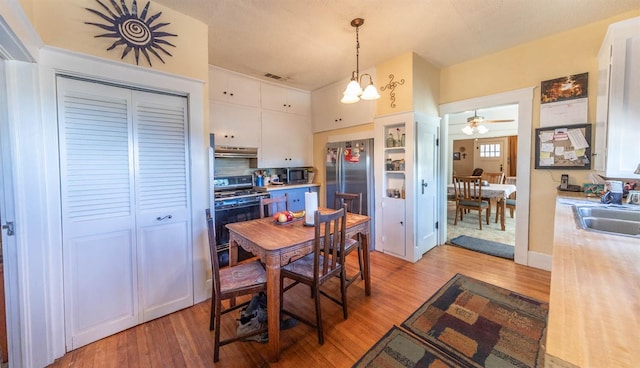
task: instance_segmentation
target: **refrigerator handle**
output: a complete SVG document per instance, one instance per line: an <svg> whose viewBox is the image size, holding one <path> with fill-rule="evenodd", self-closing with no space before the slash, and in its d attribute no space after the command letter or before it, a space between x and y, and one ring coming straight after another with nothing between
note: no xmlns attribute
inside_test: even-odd
<svg viewBox="0 0 640 368"><path fill-rule="evenodd" d="M338 147L337 162L336 168L337 172L337 176L336 191L339 192L343 192L343 187L342 189L343 184L342 179L343 181L342 175L343 177L343 167L342 169L343 162L342 158L343 154L343 150L342 147Z"/></svg>

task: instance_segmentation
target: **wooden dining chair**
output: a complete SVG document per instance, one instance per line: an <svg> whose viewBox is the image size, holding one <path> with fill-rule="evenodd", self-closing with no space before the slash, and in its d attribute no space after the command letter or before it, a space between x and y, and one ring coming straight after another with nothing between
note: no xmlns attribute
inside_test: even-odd
<svg viewBox="0 0 640 368"><path fill-rule="evenodd" d="M206 217L208 230L209 248L211 260L212 276L212 289L210 323L210 330L214 330L214 362L219 362L219 347L267 332L267 325L259 329L222 340L220 336L221 324L221 316L232 311L248 305L250 300L227 308L223 308L222 301L242 296L249 296L261 292L266 292L266 273L263 266L258 260L220 269L217 254L214 223L209 209L206 209Z"/></svg>
<svg viewBox="0 0 640 368"><path fill-rule="evenodd" d="M482 211L486 212L485 216L487 225L489 224L490 207L488 201L482 200L482 193L481 176L454 176L454 191L456 199L456 215L454 221L454 225L457 225L458 215L462 222L463 218L464 210L478 211L479 225L481 231L482 229Z"/></svg>
<svg viewBox="0 0 640 368"><path fill-rule="evenodd" d="M489 183L494 184L503 184L504 178L505 176L503 172L495 173L488 172L484 172L481 176L481 180L485 180Z"/></svg>
<svg viewBox="0 0 640 368"><path fill-rule="evenodd" d="M344 251L346 238L345 234L346 228L346 204L344 208L328 213L322 214L317 210L314 215L315 236L313 249L311 253L282 267L280 282L280 296L281 312L317 329L319 345L324 343L320 296L323 295L343 308L343 319L348 319L346 291L346 280L344 270ZM291 288L300 283L310 286L315 306L316 321L314 322L286 309L284 301L284 293ZM336 276L340 276L340 288L341 300L321 289L322 285ZM284 288L284 279L294 280L288 286ZM303 301L299 298L297 302Z"/></svg>
<svg viewBox="0 0 640 368"><path fill-rule="evenodd" d="M348 193L336 192L334 199L334 209L338 209L346 205L347 212L362 214L363 197L362 193ZM358 252L358 259L359 271L352 276L345 275L347 281L347 288L355 281L359 278L364 279L362 254L360 234L346 240L345 249L345 258L354 251ZM345 273L346 275L346 265L345 267Z"/></svg>
<svg viewBox="0 0 640 368"><path fill-rule="evenodd" d="M260 197L259 214L261 219L267 216L273 216L278 212L288 210L288 202L287 196L286 192L283 196L267 198ZM265 206L267 211L265 213Z"/></svg>
<svg viewBox="0 0 640 368"><path fill-rule="evenodd" d="M482 175L484 170L481 168L475 168L472 173L472 176L480 176Z"/></svg>
<svg viewBox="0 0 640 368"><path fill-rule="evenodd" d="M514 212L516 208L516 192L512 192L506 200L505 206L510 210L510 217L513 218L514 216ZM505 184L517 185L516 184L516 176L507 176L509 177L505 177Z"/></svg>

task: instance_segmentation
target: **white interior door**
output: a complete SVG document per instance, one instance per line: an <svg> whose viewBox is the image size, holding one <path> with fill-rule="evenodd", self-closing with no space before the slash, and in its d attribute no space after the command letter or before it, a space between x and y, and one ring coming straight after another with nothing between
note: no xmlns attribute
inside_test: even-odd
<svg viewBox="0 0 640 368"><path fill-rule="evenodd" d="M493 138L479 139L475 141L474 168L482 168L486 172L497 173L507 171L507 158L508 152L506 152L508 145L508 137L499 137L497 138Z"/></svg>
<svg viewBox="0 0 640 368"><path fill-rule="evenodd" d="M437 244L437 231L436 227L437 217L437 190L436 179L438 171L438 162L439 162L437 142L439 134L439 120L437 121L418 121L416 128L416 160L417 171L416 196L416 241L417 253L414 258L418 258Z"/></svg>
<svg viewBox="0 0 640 368"><path fill-rule="evenodd" d="M73 349L146 321L193 304L192 263L190 231L190 198L188 180L187 103L184 97L162 95L58 77L58 101L64 265L65 318L67 347Z"/></svg>

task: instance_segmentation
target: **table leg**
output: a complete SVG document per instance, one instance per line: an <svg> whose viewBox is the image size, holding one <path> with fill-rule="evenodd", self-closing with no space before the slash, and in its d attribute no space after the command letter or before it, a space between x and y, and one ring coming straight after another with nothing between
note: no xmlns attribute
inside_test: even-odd
<svg viewBox="0 0 640 368"><path fill-rule="evenodd" d="M268 334L269 354L271 363L279 361L280 345L279 335L280 329L280 259L275 255L267 255L265 262L265 265L267 277L267 302L268 324Z"/></svg>
<svg viewBox="0 0 640 368"><path fill-rule="evenodd" d="M501 205L501 217L500 215L501 227L502 231L505 231L505 220L506 202L506 198L504 198L497 204Z"/></svg>
<svg viewBox="0 0 640 368"><path fill-rule="evenodd" d="M363 254L363 261L365 289L365 295L370 296L371 294L371 288L370 265L370 255L368 239L368 234L361 233L361 246Z"/></svg>

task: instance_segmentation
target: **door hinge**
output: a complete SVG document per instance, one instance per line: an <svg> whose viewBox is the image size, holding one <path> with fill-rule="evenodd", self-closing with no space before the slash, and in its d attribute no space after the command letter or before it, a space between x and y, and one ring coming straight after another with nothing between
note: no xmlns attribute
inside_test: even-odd
<svg viewBox="0 0 640 368"><path fill-rule="evenodd" d="M436 222L435 225L435 229L439 229L439 222Z"/></svg>
<svg viewBox="0 0 640 368"><path fill-rule="evenodd" d="M436 146L439 146L439 138L436 138Z"/></svg>
<svg viewBox="0 0 640 368"><path fill-rule="evenodd" d="M6 229L7 231L7 236L12 236L15 234L14 227L14 223L12 222L7 222L6 224L2 225L2 229Z"/></svg>

